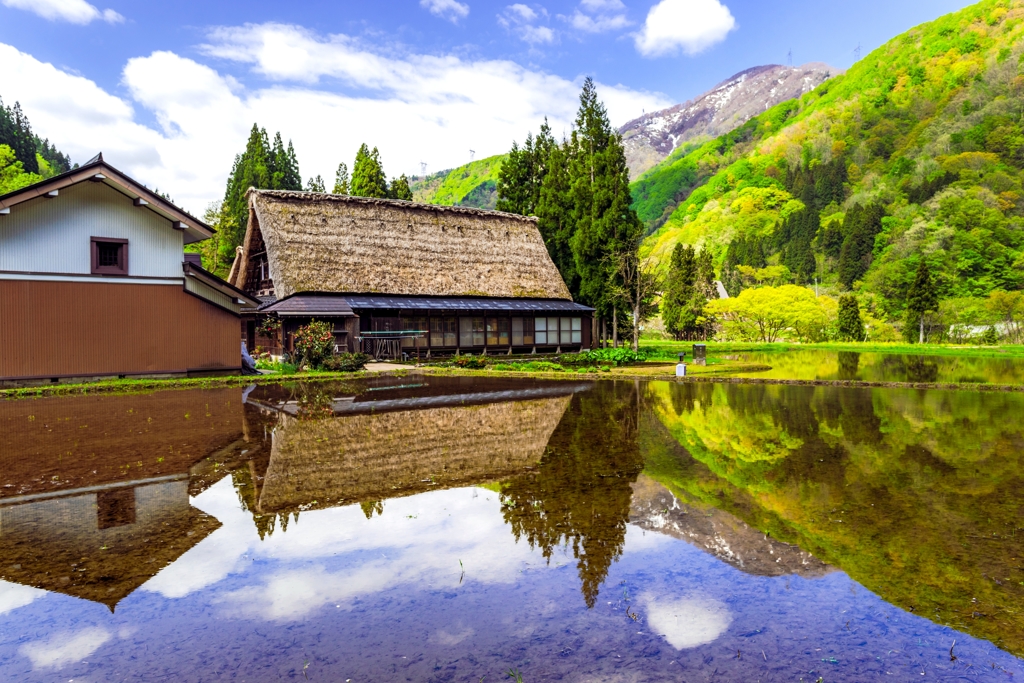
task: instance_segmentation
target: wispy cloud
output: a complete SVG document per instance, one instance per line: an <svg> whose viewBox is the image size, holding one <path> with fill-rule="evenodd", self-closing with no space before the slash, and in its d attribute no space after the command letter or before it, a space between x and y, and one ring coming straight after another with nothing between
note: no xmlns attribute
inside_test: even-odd
<svg viewBox="0 0 1024 683"><path fill-rule="evenodd" d="M2 4L8 7L32 12L43 18L53 21L65 21L76 24L85 25L97 20L101 20L111 24L124 22L124 17L112 9L100 10L84 0L2 0Z"/></svg>
<svg viewBox="0 0 1024 683"><path fill-rule="evenodd" d="M537 23L542 19L546 19L548 15L544 8L540 7L536 10L524 4L516 3L506 7L504 11L498 15L498 23L525 42L532 45L554 43L557 38L556 34L550 27Z"/></svg>
<svg viewBox="0 0 1024 683"><path fill-rule="evenodd" d="M420 5L436 16L449 20L456 24L461 19L468 16L470 9L468 5L454 0L420 0Z"/></svg>
<svg viewBox="0 0 1024 683"><path fill-rule="evenodd" d="M656 57L681 51L690 55L694 55L723 40L736 26L735 20L728 8L718 0L662 0L650 10L642 29L635 36L636 49L645 57Z"/></svg>
<svg viewBox="0 0 1024 683"><path fill-rule="evenodd" d="M581 0L579 7L569 16L559 16L564 20L568 22L574 29L589 33L601 33L621 29L631 24L626 15L625 5L619 0Z"/></svg>

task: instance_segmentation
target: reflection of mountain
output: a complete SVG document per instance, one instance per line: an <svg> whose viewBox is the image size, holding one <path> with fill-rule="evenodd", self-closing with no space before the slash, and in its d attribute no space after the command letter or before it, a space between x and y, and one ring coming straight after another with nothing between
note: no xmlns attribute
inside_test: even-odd
<svg viewBox="0 0 1024 683"><path fill-rule="evenodd" d="M637 444L637 426L640 413L639 384L600 382L590 391L576 396L553 434L539 466L529 472L503 482L501 489L504 515L517 539L526 539L532 547L538 547L549 560L557 547L570 545L576 559L584 599L588 607L594 607L600 586L612 563L621 555L630 508L631 485L644 466Z"/></svg>
<svg viewBox="0 0 1024 683"><path fill-rule="evenodd" d="M777 539L794 544L837 567L891 603L985 639L1018 654L1024 652L1024 617L1019 608L1024 596L1019 558L1024 557L1024 505L1018 493L1024 485L1024 423L1005 416L1024 414L1024 397L1012 394L781 386L654 384L648 389L655 416L691 457L683 458L665 448L649 448L646 471L684 501L719 507Z"/></svg>
<svg viewBox="0 0 1024 683"><path fill-rule="evenodd" d="M0 482L0 579L103 603L113 609L116 604L219 527L219 522L189 505L190 488L201 489L224 475L223 462L245 450L240 389L223 389L214 391L162 392L149 395L41 399L0 403L0 423L4 436Z"/></svg>
<svg viewBox="0 0 1024 683"><path fill-rule="evenodd" d="M663 534L686 541L725 562L747 573L764 576L779 576L792 574L817 578L834 570L797 546L776 540L753 528L731 514L711 507L697 507L681 502L666 488L648 476L641 475L633 486L630 522L646 530Z"/></svg>

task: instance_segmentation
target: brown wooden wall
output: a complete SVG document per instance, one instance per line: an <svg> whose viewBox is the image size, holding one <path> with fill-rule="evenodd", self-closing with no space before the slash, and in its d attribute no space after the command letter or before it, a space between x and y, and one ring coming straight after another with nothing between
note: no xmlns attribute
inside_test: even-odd
<svg viewBox="0 0 1024 683"><path fill-rule="evenodd" d="M239 318L184 291L181 285L24 281L0 280L0 379L63 377L98 375L149 374L241 368Z"/></svg>

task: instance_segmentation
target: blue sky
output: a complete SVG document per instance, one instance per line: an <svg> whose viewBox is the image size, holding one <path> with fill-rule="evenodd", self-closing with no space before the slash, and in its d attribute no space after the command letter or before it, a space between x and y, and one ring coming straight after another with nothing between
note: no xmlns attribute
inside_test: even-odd
<svg viewBox="0 0 1024 683"><path fill-rule="evenodd" d="M417 172L424 161L430 172L467 162L472 149L478 157L502 152L549 116L557 133L570 125L579 84L585 75L594 76L616 125L652 109L687 100L740 70L765 63L785 63L791 49L794 64L815 61L846 69L859 43L865 53L910 27L971 4L962 0L774 0L550 0L538 3L486 2L482 0L404 0L389 2L222 2L128 3L117 0L0 0L0 98L21 101L36 129L80 162L102 148L112 162L199 212L222 192L223 182L254 121L295 141L304 176L321 174L329 181L339 160L350 162L360 141L379 146L389 174Z"/></svg>

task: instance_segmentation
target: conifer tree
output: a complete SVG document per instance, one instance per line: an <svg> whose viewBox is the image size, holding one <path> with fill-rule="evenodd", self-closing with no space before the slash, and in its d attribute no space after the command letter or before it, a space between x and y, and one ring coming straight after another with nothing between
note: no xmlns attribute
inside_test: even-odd
<svg viewBox="0 0 1024 683"><path fill-rule="evenodd" d="M310 178L307 183L306 190L307 192L324 193L326 192L324 182L321 176L319 175Z"/></svg>
<svg viewBox="0 0 1024 683"><path fill-rule="evenodd" d="M848 293L840 296L838 304L838 333L841 340L846 341L863 341L865 336L864 326L860 314L859 303L854 295Z"/></svg>
<svg viewBox="0 0 1024 683"><path fill-rule="evenodd" d="M927 262L922 253L916 275L908 293L906 318L903 331L905 340L909 343L913 343L916 336L919 343L924 343L924 324L926 313L938 311L938 293Z"/></svg>
<svg viewBox="0 0 1024 683"><path fill-rule="evenodd" d="M388 184L380 160L378 151L376 147L371 151L364 142L358 150L353 168L350 186L350 191L353 196L384 198L388 198Z"/></svg>
<svg viewBox="0 0 1024 683"><path fill-rule="evenodd" d="M628 251L635 249L644 228L631 207L632 199L629 187L629 173L620 136L612 129L604 105L599 101L593 80L588 77L584 84L574 130L569 141L569 173L575 230L570 242L579 279L579 300L595 308L602 317L611 314L615 334L618 309L609 296L610 288L617 285L614 264Z"/></svg>
<svg viewBox="0 0 1024 683"><path fill-rule="evenodd" d="M33 133L27 117L23 112L18 102L8 109L0 99L0 144L9 146L15 154L15 158L22 163L22 168L25 173L39 174L39 167L37 157L37 139Z"/></svg>
<svg viewBox="0 0 1024 683"><path fill-rule="evenodd" d="M512 148L499 171L497 186L498 197L497 210L524 215L536 215L544 180L550 164L550 156L557 145L551 133L546 117L538 135L528 134L523 147L514 142Z"/></svg>
<svg viewBox="0 0 1024 683"><path fill-rule="evenodd" d="M662 299L661 314L666 330L678 340L683 338L688 325L687 308L696 291L697 269L697 260L693 247L679 242L672 252L665 289Z"/></svg>
<svg viewBox="0 0 1024 683"><path fill-rule="evenodd" d="M838 263L839 281L848 289L852 288L854 282L862 278L871 264L875 237L881 229L881 221L885 211L879 205L870 205L863 208L856 206L851 209L844 221L844 232L846 236L841 249Z"/></svg>
<svg viewBox="0 0 1024 683"><path fill-rule="evenodd" d="M388 196L393 199L408 201L413 201L413 195L406 175L402 174L399 178L393 179L390 186Z"/></svg>
<svg viewBox="0 0 1024 683"><path fill-rule="evenodd" d="M546 171L540 186L539 196L535 212L538 219L538 228L547 247L549 254L574 298L578 296L579 282L575 259L570 242L575 230L568 161L568 145L553 145L547 157Z"/></svg>
<svg viewBox="0 0 1024 683"><path fill-rule="evenodd" d="M350 182L347 164L341 161L336 172L336 177L332 193L342 195L348 195Z"/></svg>
<svg viewBox="0 0 1024 683"><path fill-rule="evenodd" d="M248 204L247 193L249 188L272 189L272 177L270 157L272 150L265 130L254 124L243 153L236 156L232 170L228 180L223 203L223 212L224 220L221 226L221 235L218 247L220 260L229 263L234 259L235 247L241 244L248 224Z"/></svg>

